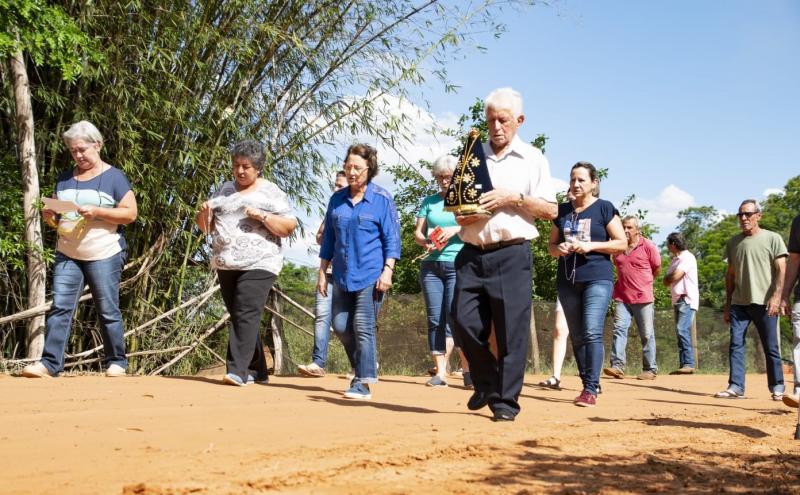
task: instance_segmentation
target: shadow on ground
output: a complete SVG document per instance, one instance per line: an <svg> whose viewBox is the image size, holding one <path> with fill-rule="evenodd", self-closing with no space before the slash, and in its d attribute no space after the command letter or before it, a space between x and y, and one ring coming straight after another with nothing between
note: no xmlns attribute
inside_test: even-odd
<svg viewBox="0 0 800 495"><path fill-rule="evenodd" d="M729 453L717 455L689 448L671 449L660 449L648 454L624 455L576 455L577 445L568 452L537 445L536 441L525 441L519 443L519 453L515 460L494 466L489 475L474 479L473 482L498 487L507 486L517 494L536 493L575 494L612 492L635 493L800 493L800 454L779 452L761 455L755 454L739 455L732 460ZM748 436L759 436L754 432L738 431ZM706 428L713 426L701 424L692 426ZM520 490L520 486L530 486Z"/></svg>

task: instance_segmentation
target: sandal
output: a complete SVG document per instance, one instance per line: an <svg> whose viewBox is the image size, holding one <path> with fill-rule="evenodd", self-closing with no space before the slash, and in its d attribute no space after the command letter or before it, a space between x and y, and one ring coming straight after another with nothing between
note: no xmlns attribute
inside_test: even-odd
<svg viewBox="0 0 800 495"><path fill-rule="evenodd" d="M539 386L556 390L561 390L560 384L560 380L554 376L550 376L552 377L538 383Z"/></svg>
<svg viewBox="0 0 800 495"><path fill-rule="evenodd" d="M717 393L713 396L716 398L735 399L744 397L744 395L737 392L731 389L727 389Z"/></svg>

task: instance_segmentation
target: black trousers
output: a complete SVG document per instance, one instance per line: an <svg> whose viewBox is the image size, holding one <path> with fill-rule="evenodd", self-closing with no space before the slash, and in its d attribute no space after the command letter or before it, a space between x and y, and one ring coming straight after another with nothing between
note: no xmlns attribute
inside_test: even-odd
<svg viewBox="0 0 800 495"><path fill-rule="evenodd" d="M265 380L269 377L264 352L263 343L260 337L260 322L267 297L277 276L264 270L249 270L245 271L227 270L219 270L218 275L222 297L231 316L231 325L226 362L227 372L237 375L246 383L250 371L254 372L257 381Z"/></svg>
<svg viewBox="0 0 800 495"><path fill-rule="evenodd" d="M522 389L530 336L530 324L532 295L531 256L530 246L527 242L486 252L466 243L455 259L456 279L453 306L454 326L469 364L471 374L476 390L488 395L489 405L492 410L505 409L517 414L520 409L518 398ZM489 344L492 321L495 327L498 351L498 359L492 355Z"/></svg>

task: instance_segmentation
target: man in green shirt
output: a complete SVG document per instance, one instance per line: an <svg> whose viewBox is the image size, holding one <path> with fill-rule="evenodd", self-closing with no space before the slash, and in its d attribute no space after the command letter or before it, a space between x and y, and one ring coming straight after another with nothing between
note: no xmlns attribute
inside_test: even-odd
<svg viewBox="0 0 800 495"><path fill-rule="evenodd" d="M787 249L779 234L760 228L761 208L756 200L748 199L741 203L737 215L741 232L730 239L726 247L727 269L725 277L726 293L726 302L723 315L725 322L730 324L731 340L729 350L730 371L728 388L716 394L717 398L743 398L745 386L745 337L747 328L751 322L755 324L766 356L768 384L773 400L781 400L784 393L784 384L781 359L778 345L777 322L781 307L781 297L786 263Z"/></svg>

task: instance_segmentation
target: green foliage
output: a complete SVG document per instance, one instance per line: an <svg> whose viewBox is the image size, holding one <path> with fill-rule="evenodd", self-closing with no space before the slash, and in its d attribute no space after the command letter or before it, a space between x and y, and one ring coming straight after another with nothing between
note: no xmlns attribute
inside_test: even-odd
<svg viewBox="0 0 800 495"><path fill-rule="evenodd" d="M70 18L62 8L42 0L0 0L0 58L4 59L15 52L22 51L33 59L34 63L39 66L47 65L58 70L65 81L73 81L81 74L85 63L97 64L102 63L103 59L97 42L82 32L74 20Z"/></svg>
<svg viewBox="0 0 800 495"><path fill-rule="evenodd" d="M760 223L761 227L781 234L785 242L788 242L789 232L793 218L800 213L800 175L789 179L784 187L783 192L779 194L772 194L761 204L763 213Z"/></svg>
<svg viewBox="0 0 800 495"><path fill-rule="evenodd" d="M438 188L433 180L427 180L421 170L430 170L431 163L423 160L418 163L417 168L407 165L392 165L387 168L394 178L397 188L394 197L400 219L401 231L401 251L403 255L395 266L393 281L393 291L402 294L412 294L420 291L418 280L420 261L413 261L423 253L424 249L415 243L414 234L416 222L416 214L424 198L437 192Z"/></svg>
<svg viewBox="0 0 800 495"><path fill-rule="evenodd" d="M682 221L676 229L682 233L687 243L688 249L693 252L698 251L701 237L720 220L720 215L714 207L708 206L700 206L696 207L690 207L679 212L678 217Z"/></svg>
<svg viewBox="0 0 800 495"><path fill-rule="evenodd" d="M295 293L309 293L313 294L316 290L317 276L318 270L314 268L300 265L295 265L290 262L285 262L278 279L278 284L284 291Z"/></svg>

